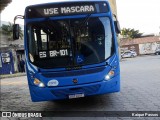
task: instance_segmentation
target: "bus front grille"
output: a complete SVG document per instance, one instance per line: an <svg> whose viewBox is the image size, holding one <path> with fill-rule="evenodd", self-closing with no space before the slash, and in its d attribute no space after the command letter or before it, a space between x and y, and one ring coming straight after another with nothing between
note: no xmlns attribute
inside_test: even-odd
<svg viewBox="0 0 160 120"><path fill-rule="evenodd" d="M104 70L106 68L104 67L98 67L96 68L88 69L84 70L86 69L82 70L78 71L80 70L72 71L57 72L45 73L42 74L43 76L49 78L58 77L62 77L77 76L89 74L92 74L100 72Z"/></svg>
<svg viewBox="0 0 160 120"><path fill-rule="evenodd" d="M85 95L85 96L93 94L97 92L98 92L99 89L101 85L99 84L96 85L88 86L74 88L66 89L55 90L51 90L52 94L56 96L56 97L63 98L68 98L68 95L80 93L84 93Z"/></svg>

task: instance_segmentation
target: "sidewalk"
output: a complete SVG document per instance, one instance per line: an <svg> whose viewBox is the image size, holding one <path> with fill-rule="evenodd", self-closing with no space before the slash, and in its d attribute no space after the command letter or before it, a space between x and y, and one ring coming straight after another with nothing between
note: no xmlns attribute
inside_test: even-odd
<svg viewBox="0 0 160 120"><path fill-rule="evenodd" d="M12 74L0 75L0 79L9 78L17 77L22 76L26 76L26 73L14 73L16 74Z"/></svg>

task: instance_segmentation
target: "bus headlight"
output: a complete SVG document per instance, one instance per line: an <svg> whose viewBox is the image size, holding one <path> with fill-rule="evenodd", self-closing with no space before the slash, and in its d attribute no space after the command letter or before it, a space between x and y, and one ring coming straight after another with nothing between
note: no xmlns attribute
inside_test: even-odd
<svg viewBox="0 0 160 120"><path fill-rule="evenodd" d="M37 86L41 87L45 87L44 83L42 83L39 79L35 78L34 80L34 84Z"/></svg>
<svg viewBox="0 0 160 120"><path fill-rule="evenodd" d="M115 74L116 73L112 70L110 70L108 74L105 76L105 80L110 80Z"/></svg>

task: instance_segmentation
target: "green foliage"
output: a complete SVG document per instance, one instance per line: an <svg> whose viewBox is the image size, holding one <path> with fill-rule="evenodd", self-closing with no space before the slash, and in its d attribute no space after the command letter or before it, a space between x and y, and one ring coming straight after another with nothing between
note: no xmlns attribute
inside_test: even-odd
<svg viewBox="0 0 160 120"><path fill-rule="evenodd" d="M1 28L2 35L3 34L5 35L8 36L8 40L13 40L13 24L9 22L9 24L7 25L3 24ZM23 33L21 28L20 26L19 31L20 39L23 39Z"/></svg>
<svg viewBox="0 0 160 120"><path fill-rule="evenodd" d="M123 28L121 31L121 35L125 38L131 38L132 39L142 37L140 36L144 33L140 33L139 30L136 30L128 28Z"/></svg>

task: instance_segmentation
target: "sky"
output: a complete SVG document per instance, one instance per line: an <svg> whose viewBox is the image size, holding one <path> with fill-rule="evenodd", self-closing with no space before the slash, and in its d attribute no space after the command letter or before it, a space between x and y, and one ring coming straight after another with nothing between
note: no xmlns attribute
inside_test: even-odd
<svg viewBox="0 0 160 120"><path fill-rule="evenodd" d="M156 34L160 32L160 0L117 0L117 9L118 17L120 22L121 28L133 28L140 31L141 32L145 34L147 34L156 33Z"/></svg>
<svg viewBox="0 0 160 120"><path fill-rule="evenodd" d="M160 0L116 0L117 4L117 9L118 17L120 24L121 28L135 28L133 29L138 30L142 33L147 34L153 34L151 33L158 34L160 31ZM14 17L17 15L24 15L24 11L26 6L35 4L44 3L55 1L60 1L58 0L12 0L12 3L10 4L2 11L1 16L1 20L9 22L7 21L13 22ZM17 23L23 24L23 20L17 20Z"/></svg>

